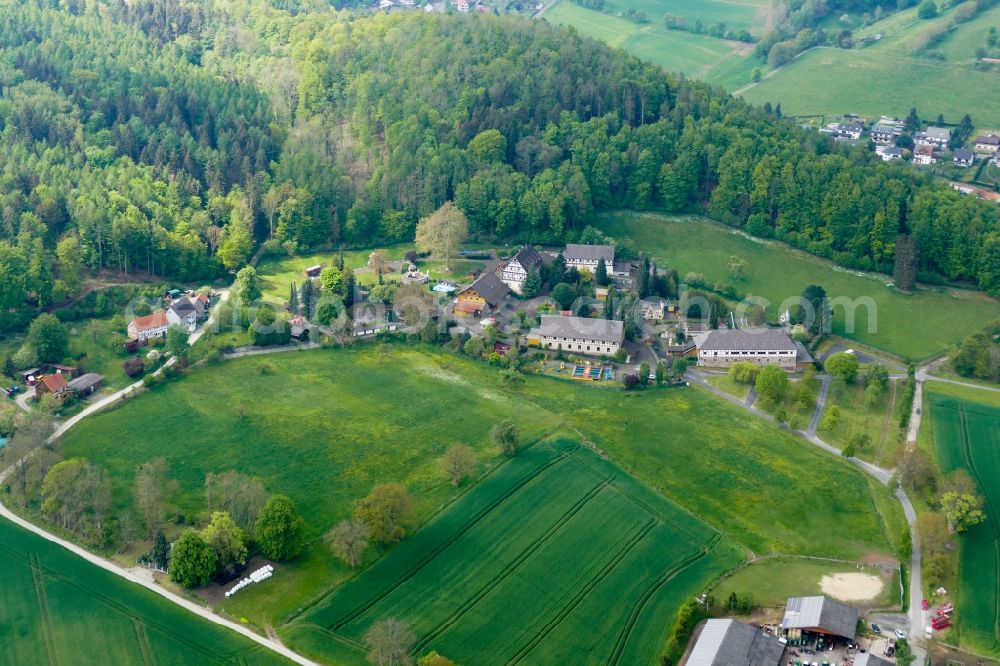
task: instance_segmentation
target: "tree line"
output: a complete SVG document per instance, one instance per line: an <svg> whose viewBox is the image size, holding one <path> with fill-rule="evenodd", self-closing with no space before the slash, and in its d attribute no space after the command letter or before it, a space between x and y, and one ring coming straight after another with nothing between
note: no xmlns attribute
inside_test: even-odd
<svg viewBox="0 0 1000 666"><path fill-rule="evenodd" d="M93 271L142 272L187 281L211 279L242 267L258 242L280 252L412 240L418 221L452 200L468 217L470 235L478 239L560 243L578 238L596 211L615 208L703 213L759 236L773 237L855 269L891 271L900 233L913 237L912 259L922 279L963 281L1000 294L1000 214L994 205L957 194L923 176L832 141L702 83L685 80L579 35L543 23L500 17L396 14L361 18L305 3L283 9L264 2L138 4L72 3L63 10L32 0L10 6L1 25L0 125L6 149L0 157L0 328L22 328L37 311L72 297ZM899 226L902 206L908 206L907 228Z"/></svg>

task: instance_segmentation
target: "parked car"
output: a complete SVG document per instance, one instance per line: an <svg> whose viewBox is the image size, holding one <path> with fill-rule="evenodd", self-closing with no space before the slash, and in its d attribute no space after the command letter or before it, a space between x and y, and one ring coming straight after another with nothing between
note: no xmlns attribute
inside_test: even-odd
<svg viewBox="0 0 1000 666"><path fill-rule="evenodd" d="M878 624L872 623L871 626L872 631L876 634L881 634L881 630Z"/></svg>
<svg viewBox="0 0 1000 666"><path fill-rule="evenodd" d="M897 628L893 630L895 635L898 639L903 639L903 640L907 639L907 633Z"/></svg>
<svg viewBox="0 0 1000 666"><path fill-rule="evenodd" d="M923 599L921 604L924 611L929 610L929 603L927 599Z"/></svg>

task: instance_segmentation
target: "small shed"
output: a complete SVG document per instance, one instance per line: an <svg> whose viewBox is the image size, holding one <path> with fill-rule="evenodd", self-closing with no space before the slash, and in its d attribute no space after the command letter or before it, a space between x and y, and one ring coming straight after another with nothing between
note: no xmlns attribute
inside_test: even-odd
<svg viewBox="0 0 1000 666"><path fill-rule="evenodd" d="M79 377L82 373L82 370L78 367L59 364L51 364L51 371L57 374L61 374L66 377L73 378Z"/></svg>
<svg viewBox="0 0 1000 666"><path fill-rule="evenodd" d="M86 373L68 383L68 388L79 397L88 396L96 392L100 387L104 379L101 375L94 373Z"/></svg>
<svg viewBox="0 0 1000 666"><path fill-rule="evenodd" d="M310 278L318 278L324 267L324 264L318 264L306 268L304 271L305 277Z"/></svg>

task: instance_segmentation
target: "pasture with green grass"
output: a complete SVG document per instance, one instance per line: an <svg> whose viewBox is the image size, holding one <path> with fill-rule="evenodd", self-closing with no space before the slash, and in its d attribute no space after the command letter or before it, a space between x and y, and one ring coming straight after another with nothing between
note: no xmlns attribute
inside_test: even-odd
<svg viewBox="0 0 1000 666"><path fill-rule="evenodd" d="M192 666L209 663L258 665L291 663L267 649L232 631L204 620L153 593L124 580L5 520L0 522L0 664L56 664L93 665L154 663Z"/></svg>
<svg viewBox="0 0 1000 666"><path fill-rule="evenodd" d="M928 392L934 448L940 468L946 473L963 468L972 475L985 499L986 522L969 529L962 539L956 623L959 645L993 655L1000 654L1000 634L998 630L1000 595L1000 519L996 512L1000 504L1000 427L1000 401L985 392L966 388L961 392L966 398L956 397L950 387L939 390L940 384L929 384Z"/></svg>
<svg viewBox="0 0 1000 666"><path fill-rule="evenodd" d="M712 590L712 594L723 604L734 592L737 596L750 595L758 606L783 607L789 597L823 595L821 584L823 577L842 574L865 573L880 578L883 583L882 591L875 598L865 601L864 605L873 608L883 608L898 607L900 601L899 572L862 566L853 563L786 557L778 557L755 561L733 574L722 579Z"/></svg>
<svg viewBox="0 0 1000 666"><path fill-rule="evenodd" d="M374 622L390 616L408 623L417 635L417 653L435 650L461 663L502 664L520 660L530 663L654 663L668 627L662 619L686 598L699 593L710 580L742 561L742 550L697 519L663 499L614 466L566 438L541 442L494 471L430 522L423 530L357 577L349 581L282 630L283 639L306 654L321 657L359 643ZM343 661L363 663L360 650L354 660Z"/></svg>
<svg viewBox="0 0 1000 666"><path fill-rule="evenodd" d="M1000 83L1000 69L979 69L972 66L976 59L975 49L983 46L989 26L1000 24L1000 6L982 12L970 21L960 24L930 49L915 50L915 45L927 32L949 24L957 7L942 12L938 18L927 21L917 20L915 7L894 14L859 31L857 39L881 34L881 39L864 48L846 49L823 47L805 53L760 82L741 91L741 96L753 103L780 103L785 115L801 115L857 113L874 120L882 114L904 117L915 106L923 119L933 119L942 113L948 122L955 124L968 113L977 127L1000 127L1000 108L994 103L995 91Z"/></svg>
<svg viewBox="0 0 1000 666"><path fill-rule="evenodd" d="M839 418L832 428L823 427L825 422L821 419L819 433L826 442L843 449L860 435L866 435L869 441L868 445L859 449L856 456L888 468L893 466L894 453L899 445L899 421L894 409L898 382L891 382L888 389L873 406L866 403L863 383L859 380L855 385L847 385L835 381L828 394L826 411L835 405L839 411Z"/></svg>
<svg viewBox="0 0 1000 666"><path fill-rule="evenodd" d="M876 309L873 317L865 306L857 307L853 331L846 328L845 307L834 307L833 333L914 361L926 358L958 343L985 321L1000 317L1000 303L980 292L931 288L923 288L908 296L887 286L892 278L878 274L858 274L792 248L780 242L749 237L736 229L698 217L682 217L645 213L618 212L602 215L597 225L611 236L627 238L669 268L676 268L682 277L688 272L702 273L711 282L732 282L726 263L732 254L744 258L748 264L742 279L734 284L740 291L765 298L771 303L766 314L770 320L778 320L778 307L785 299L798 297L806 285L822 285L830 298L845 297L854 303L863 298L871 299Z"/></svg>
<svg viewBox="0 0 1000 666"><path fill-rule="evenodd" d="M441 352L393 345L386 359L371 347L311 351L235 360L203 368L106 413L83 420L63 441L63 455L85 457L107 468L115 482L115 501L120 509L130 502L135 466L157 456L165 457L179 486L169 502L186 516L204 519L204 474L233 469L259 477L268 491L290 495L308 522L310 536L318 537L351 513L352 503L380 482L403 482L415 497L421 523L460 494L437 468L437 460L451 442L464 441L477 451L481 471L493 470L500 461L489 442L488 429L501 418L512 418L520 428L522 442L533 442L567 426L578 437L605 452L612 462L736 542L759 553L781 552L856 559L873 552L892 554L892 525L899 505L883 505L874 488L850 465L703 391L691 389L650 390L636 394L532 375L517 389L502 388L496 368ZM249 589L222 604L222 610L260 626L276 626L350 575L318 540L267 589ZM178 439L173 428L160 426L180 420L198 436ZM811 498L807 503L786 501L795 496Z"/></svg>
<svg viewBox="0 0 1000 666"><path fill-rule="evenodd" d="M642 59L660 66L669 71L677 71L694 78L709 78L717 68L729 68L733 62L742 61L752 49L752 45L679 30L669 30L663 25L662 17L667 13L683 16L692 23L699 18L707 25L722 20L729 29L751 29L762 5L754 2L738 4L710 0L706 2L689 2L682 0L645 0L637 6L618 2L606 3L604 11L589 9L568 0L561 0L545 12L544 18L554 24L569 26L583 34L620 48ZM628 8L646 12L650 21L639 23L624 16Z"/></svg>

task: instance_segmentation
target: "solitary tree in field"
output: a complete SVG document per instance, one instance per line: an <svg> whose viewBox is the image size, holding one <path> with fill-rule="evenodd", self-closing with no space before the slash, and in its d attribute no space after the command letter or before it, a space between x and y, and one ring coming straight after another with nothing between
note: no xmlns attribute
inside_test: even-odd
<svg viewBox="0 0 1000 666"><path fill-rule="evenodd" d="M417 246L420 250L444 257L447 268L451 270L451 258L468 236L468 221L464 213L449 201L429 216L420 220L417 225L415 241Z"/></svg>
<svg viewBox="0 0 1000 666"><path fill-rule="evenodd" d="M458 486L464 478L470 474L475 468L476 464L476 457L474 451L467 445L460 443L455 443L448 448L440 462L441 468L454 486Z"/></svg>
<svg viewBox="0 0 1000 666"><path fill-rule="evenodd" d="M166 339L166 348L173 356L181 360L186 360L190 347L188 340L188 331L181 326L177 325L171 325L168 329Z"/></svg>
<svg viewBox="0 0 1000 666"><path fill-rule="evenodd" d="M950 491L945 493L941 498L941 506L950 529L954 532L963 532L967 529L984 521L986 516L983 510L983 498L975 494Z"/></svg>
<svg viewBox="0 0 1000 666"><path fill-rule="evenodd" d="M141 513L147 528L147 536L152 537L160 528L164 507L164 496L170 486L166 476L169 469L166 459L156 458L138 466L136 470L134 484L134 492L136 503Z"/></svg>
<svg viewBox="0 0 1000 666"><path fill-rule="evenodd" d="M365 634L364 645L368 651L367 660L374 666L412 666L413 662L412 652L416 639L408 625L394 618L388 618L373 625L371 629Z"/></svg>
<svg viewBox="0 0 1000 666"><path fill-rule="evenodd" d="M335 555L350 567L356 567L360 562L364 552L369 544L370 529L363 521L349 521L345 520L336 525L327 536L331 548Z"/></svg>
<svg viewBox="0 0 1000 666"><path fill-rule="evenodd" d="M731 276L736 280L742 279L743 274L747 266L746 260L736 255L731 255L727 263L727 269Z"/></svg>
<svg viewBox="0 0 1000 666"><path fill-rule="evenodd" d="M848 384L852 384L855 380L858 372L859 364L856 355L843 352L839 352L830 356L825 363L826 370L836 378Z"/></svg>
<svg viewBox="0 0 1000 666"><path fill-rule="evenodd" d="M256 269L252 266L246 266L237 273L234 288L237 296L244 305L248 305L254 302L260 298L262 294L261 280L257 274Z"/></svg>
<svg viewBox="0 0 1000 666"><path fill-rule="evenodd" d="M780 405L783 400L788 389L789 383L788 377L786 373L778 367L773 365L768 365L761 368L758 373L755 382L755 387L759 395L772 407L776 407Z"/></svg>
<svg viewBox="0 0 1000 666"><path fill-rule="evenodd" d="M305 521L296 511L292 500L283 495L276 495L271 497L259 513L255 526L255 538L265 557L276 560L288 560L297 557L301 552L304 545Z"/></svg>
<svg viewBox="0 0 1000 666"><path fill-rule="evenodd" d="M518 440L518 433L516 425L511 420L504 420L492 427L491 432L491 437L493 441L497 446L502 454L509 457L515 456L517 452Z"/></svg>
<svg viewBox="0 0 1000 666"><path fill-rule="evenodd" d="M390 483L376 485L368 496L356 503L354 513L355 519L361 521L369 527L373 539L378 542L385 543L401 540L415 523L416 516L414 503L412 498L401 484Z"/></svg>
<svg viewBox="0 0 1000 666"><path fill-rule="evenodd" d="M43 362L61 362L67 353L69 344L69 333L65 326L52 313L42 313L31 324L28 331L27 342L36 352L39 360Z"/></svg>
<svg viewBox="0 0 1000 666"><path fill-rule="evenodd" d="M216 568L217 560L215 553L210 545L193 529L188 529L175 543L172 551L168 573L171 580L186 588L190 588L206 584L211 578Z"/></svg>

